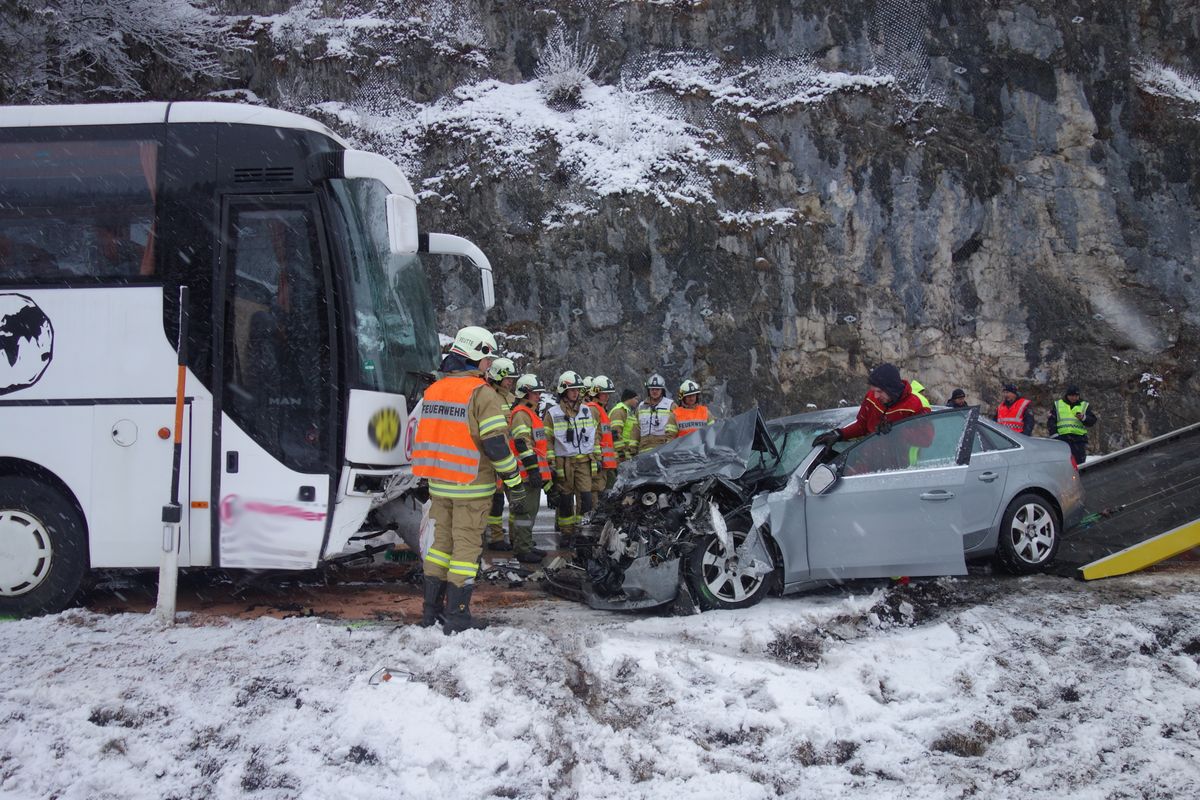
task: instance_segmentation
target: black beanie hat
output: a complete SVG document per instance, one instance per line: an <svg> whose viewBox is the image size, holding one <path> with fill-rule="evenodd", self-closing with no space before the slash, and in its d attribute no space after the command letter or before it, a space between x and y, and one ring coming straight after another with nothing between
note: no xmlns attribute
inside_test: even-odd
<svg viewBox="0 0 1200 800"><path fill-rule="evenodd" d="M903 392L903 385L898 368L890 363L884 363L871 371L868 378L869 385L877 387L887 392L891 397L892 402L898 401Z"/></svg>
<svg viewBox="0 0 1200 800"><path fill-rule="evenodd" d="M622 402L638 396L637 392L630 389L626 389L622 392L621 399Z"/></svg>
<svg viewBox="0 0 1200 800"><path fill-rule="evenodd" d="M953 390L949 400L953 400L961 397L965 399L966 395L964 390L961 388L957 388Z"/></svg>

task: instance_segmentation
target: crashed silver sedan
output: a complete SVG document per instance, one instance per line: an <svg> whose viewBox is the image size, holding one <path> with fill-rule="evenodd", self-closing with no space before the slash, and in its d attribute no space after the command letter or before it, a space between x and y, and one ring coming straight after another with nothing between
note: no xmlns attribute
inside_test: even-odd
<svg viewBox="0 0 1200 800"><path fill-rule="evenodd" d="M764 422L756 410L729 419L623 464L615 487L592 515L573 563L583 598L592 607L610 609L650 608L678 601L704 610L753 606L769 593L791 593L849 579L966 574L967 560L994 559L1000 567L1020 574L1042 570L1052 563L1064 528L1075 525L1083 513L1082 484L1066 443L1018 435L985 419L973 408L940 410L894 424L890 432L828 447L811 447L815 435L853 420L855 408L815 412Z"/></svg>

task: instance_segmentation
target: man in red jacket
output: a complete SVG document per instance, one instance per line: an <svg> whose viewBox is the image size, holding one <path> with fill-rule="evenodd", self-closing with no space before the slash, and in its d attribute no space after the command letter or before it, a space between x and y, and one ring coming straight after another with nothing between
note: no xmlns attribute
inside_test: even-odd
<svg viewBox="0 0 1200 800"><path fill-rule="evenodd" d="M830 430L814 439L813 446L829 446L839 441L857 438L875 433L888 434L893 423L929 412L918 396L912 393L909 382L901 379L898 368L888 362L872 370L868 377L869 389L860 407L855 421L843 428ZM903 444L905 448L923 448L932 444L934 431L929 424L909 425L904 431Z"/></svg>

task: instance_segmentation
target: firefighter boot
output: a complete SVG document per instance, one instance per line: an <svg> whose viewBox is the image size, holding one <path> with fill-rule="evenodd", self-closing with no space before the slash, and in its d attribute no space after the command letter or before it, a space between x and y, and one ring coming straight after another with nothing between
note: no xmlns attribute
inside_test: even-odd
<svg viewBox="0 0 1200 800"><path fill-rule="evenodd" d="M487 627L487 623L472 618L470 611L470 600L475 585L471 584L462 587L458 587L452 584L447 584L447 605L445 623L442 630L447 635L473 629L483 629Z"/></svg>
<svg viewBox="0 0 1200 800"><path fill-rule="evenodd" d="M424 601L422 611L421 627L430 627L445 620L447 581L426 575L424 579Z"/></svg>

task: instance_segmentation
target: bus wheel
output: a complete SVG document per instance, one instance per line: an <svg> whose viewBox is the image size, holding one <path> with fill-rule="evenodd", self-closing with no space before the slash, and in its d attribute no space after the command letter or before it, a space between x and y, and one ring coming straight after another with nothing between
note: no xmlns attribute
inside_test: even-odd
<svg viewBox="0 0 1200 800"><path fill-rule="evenodd" d="M88 565L88 551L84 527L72 502L55 489L39 481L24 477L0 476L0 614L33 615L58 612L67 607L77 594Z"/></svg>

